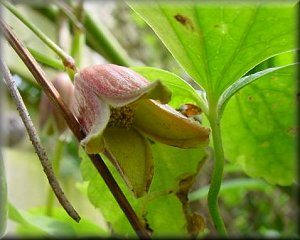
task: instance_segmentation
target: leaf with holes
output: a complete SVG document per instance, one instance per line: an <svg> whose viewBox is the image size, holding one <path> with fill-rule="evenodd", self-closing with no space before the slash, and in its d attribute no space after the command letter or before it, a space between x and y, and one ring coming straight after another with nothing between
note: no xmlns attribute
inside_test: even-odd
<svg viewBox="0 0 300 240"><path fill-rule="evenodd" d="M103 156L110 170L129 201L149 230L153 230L153 236L168 236L172 235L177 236L187 236L188 232L186 227L189 223L190 219L188 213L185 213L184 209L188 208L187 203L183 203L176 194L180 191L179 184L183 178L184 179L189 176L193 177L199 170L205 159L206 155L203 149L183 149L172 147L158 143L151 143L154 159L154 169L155 173L153 179L149 192L142 198L136 199L127 187L116 170L109 161ZM134 237L134 232L125 217L115 200L112 200L112 195L102 179L83 150L81 148L80 155L82 159L81 166L81 170L84 180L89 182L88 189L88 195L90 200L95 207L100 209L107 221L111 224L113 231L119 234L125 234L130 237ZM204 230L200 227L197 231ZM184 197L188 197L185 191ZM190 215L194 214L191 211Z"/></svg>

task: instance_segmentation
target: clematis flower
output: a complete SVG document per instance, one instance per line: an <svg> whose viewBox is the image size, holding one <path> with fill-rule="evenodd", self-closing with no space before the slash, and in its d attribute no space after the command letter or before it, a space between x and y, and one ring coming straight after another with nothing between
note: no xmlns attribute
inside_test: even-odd
<svg viewBox="0 0 300 240"><path fill-rule="evenodd" d="M131 69L111 64L105 64L88 67L83 69L75 75L75 88L73 104L73 110L87 136L81 142L88 153L104 153L112 162L136 197L140 197L147 192L151 182L153 174L153 160L150 143L148 138L166 144L182 148L193 148L208 144L209 129L202 127L198 122L186 117L166 104L171 99L171 92L158 80L154 82L150 82Z"/></svg>

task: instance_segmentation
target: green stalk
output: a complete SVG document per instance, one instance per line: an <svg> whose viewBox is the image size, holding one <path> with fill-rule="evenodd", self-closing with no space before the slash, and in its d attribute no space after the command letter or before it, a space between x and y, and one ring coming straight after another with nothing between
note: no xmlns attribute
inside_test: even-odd
<svg viewBox="0 0 300 240"><path fill-rule="evenodd" d="M54 150L54 154L53 158L52 163L54 174L58 176L60 167L60 161L61 161L64 148L65 144L65 141L61 139L58 139ZM48 194L46 209L46 213L48 216L52 216L53 212L54 202L55 196L51 187L49 187Z"/></svg>
<svg viewBox="0 0 300 240"><path fill-rule="evenodd" d="M209 190L208 195L208 205L211 216L217 231L220 235L224 236L228 235L222 218L220 212L218 204L218 196L220 189L222 181L223 172L224 166L224 154L222 142L220 124L220 120L219 115L217 109L217 104L213 104L210 106L208 120L209 118L210 126L212 131L212 135L214 150L214 167L213 171Z"/></svg>
<svg viewBox="0 0 300 240"><path fill-rule="evenodd" d="M79 67L81 63L81 60L83 47L85 40L85 34L83 34L82 30L76 28L74 31L74 35L72 41L71 55L72 55L75 60L77 64L77 67Z"/></svg>
<svg viewBox="0 0 300 240"><path fill-rule="evenodd" d="M71 51L71 55L75 60L77 64L77 67L79 67L81 63L81 60L83 48L85 41L85 33L82 31L84 31L83 26L81 26L81 22L83 21L84 15L83 6L83 2L80 2L75 8L76 18L77 16L76 22L79 23L80 23L80 27L78 23L76 26L73 22L73 27L74 33L72 41Z"/></svg>
<svg viewBox="0 0 300 240"><path fill-rule="evenodd" d="M28 47L27 49L29 50L29 51L37 61L43 64L58 70L64 70L64 66L60 61L56 59L43 54L39 52L34 49Z"/></svg>
<svg viewBox="0 0 300 240"><path fill-rule="evenodd" d="M88 42L95 48L95 50L104 55L104 57L113 63L127 67L132 65L131 59L129 57L122 47L119 44L112 34L106 29L104 25L99 22L96 23L94 19L87 13L85 13L84 24L87 31L86 33Z"/></svg>
<svg viewBox="0 0 300 240"><path fill-rule="evenodd" d="M42 41L51 49L61 58L64 65L67 69L69 69L75 73L76 69L75 63L72 57L70 56L56 44L41 31L33 24L29 21L19 12L17 8L16 9L13 5L6 1L1 1L0 3L3 5L13 14L23 23Z"/></svg>

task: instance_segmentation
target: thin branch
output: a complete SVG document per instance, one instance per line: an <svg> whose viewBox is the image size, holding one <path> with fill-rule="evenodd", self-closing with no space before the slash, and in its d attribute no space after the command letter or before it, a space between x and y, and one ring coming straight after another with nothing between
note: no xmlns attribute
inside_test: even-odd
<svg viewBox="0 0 300 240"><path fill-rule="evenodd" d="M80 217L76 211L66 197L55 176L53 170L51 163L48 159L47 155L44 149L41 145L39 137L35 128L31 120L28 112L20 94L17 88L16 84L11 75L6 65L5 65L0 58L0 68L3 74L6 84L11 95L17 107L19 113L22 119L28 133L30 139L33 145L41 163L50 185L52 188L56 196L60 203L66 211L76 222L80 222Z"/></svg>
<svg viewBox="0 0 300 240"><path fill-rule="evenodd" d="M59 110L63 116L76 138L80 141L86 136L77 120L70 110L66 106L62 100L59 94L53 85L46 79L45 74L38 64L20 40L16 36L3 20L0 20L0 27L1 27L5 37L33 75L51 101ZM145 239L150 239L149 235L141 221L139 219L132 207L128 201L112 175L102 159L99 155L92 155L88 155L96 168L109 188L116 200L139 237Z"/></svg>

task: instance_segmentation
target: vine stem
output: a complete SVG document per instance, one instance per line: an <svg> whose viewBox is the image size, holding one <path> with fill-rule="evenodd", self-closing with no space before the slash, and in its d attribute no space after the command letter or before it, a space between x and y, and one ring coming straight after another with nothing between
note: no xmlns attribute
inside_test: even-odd
<svg viewBox="0 0 300 240"><path fill-rule="evenodd" d="M224 154L221 135L220 122L220 116L217 110L216 104L210 106L208 118L210 123L210 125L212 132L213 143L214 149L214 167L213 171L209 190L208 195L208 205L211 216L217 231L220 235L224 236L228 235L222 218L219 210L218 201L218 196L220 189L222 181L224 165Z"/></svg>
<svg viewBox="0 0 300 240"><path fill-rule="evenodd" d="M28 50L24 46L24 45L17 37L8 25L0 18L0 26L6 39L22 60L46 94L51 102L60 112L66 121L69 127L79 142L80 141L85 138L85 134L76 118L67 106L66 106L58 92L50 81L48 81L44 72L36 61L32 56ZM135 212L122 191L106 165L103 160L99 154L90 154L88 155L95 167L102 177L104 181L108 187L136 233L141 239L148 239L150 238L149 234Z"/></svg>
<svg viewBox="0 0 300 240"><path fill-rule="evenodd" d="M80 222L80 217L76 211L65 196L65 195L56 178L54 174L52 166L49 160L45 151L40 142L40 140L35 128L31 120L28 112L20 94L13 79L6 65L0 59L0 68L3 73L5 81L7 85L9 91L13 99L16 104L18 111L22 119L28 133L30 139L33 145L43 167L43 169L46 175L50 185L57 198L66 211L76 222Z"/></svg>

